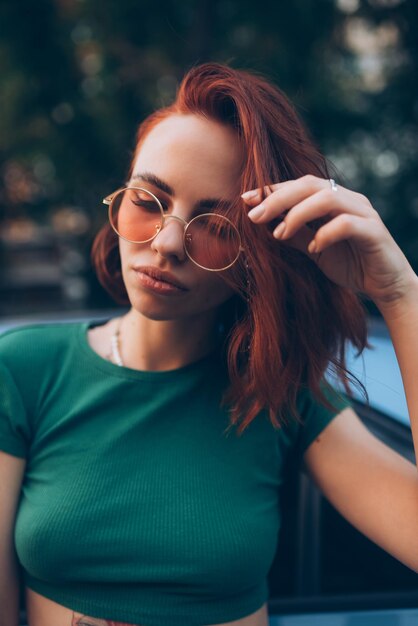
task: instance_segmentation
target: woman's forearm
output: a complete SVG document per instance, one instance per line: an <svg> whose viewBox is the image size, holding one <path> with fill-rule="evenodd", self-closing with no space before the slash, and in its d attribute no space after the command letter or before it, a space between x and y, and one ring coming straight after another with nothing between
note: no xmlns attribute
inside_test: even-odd
<svg viewBox="0 0 418 626"><path fill-rule="evenodd" d="M418 460L418 275L411 282L411 287L403 298L391 303L376 303L387 325L394 347L401 373L406 397L415 449L415 456Z"/></svg>

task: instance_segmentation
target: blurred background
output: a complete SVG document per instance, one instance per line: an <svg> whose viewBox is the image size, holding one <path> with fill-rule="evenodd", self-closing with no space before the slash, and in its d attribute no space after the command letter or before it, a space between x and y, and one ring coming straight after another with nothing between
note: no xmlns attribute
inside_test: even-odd
<svg viewBox="0 0 418 626"><path fill-rule="evenodd" d="M344 176L343 184L367 195L412 265L418 273L418 35L418 3L414 0L292 0L287 2L243 0L1 0L0 13L0 317L107 308L114 304L97 283L90 262L90 249L95 233L107 218L102 198L125 182L138 123L155 108L171 103L182 74L195 63L217 61L262 72L288 94L320 148ZM378 314L371 302L364 302L372 315Z"/></svg>

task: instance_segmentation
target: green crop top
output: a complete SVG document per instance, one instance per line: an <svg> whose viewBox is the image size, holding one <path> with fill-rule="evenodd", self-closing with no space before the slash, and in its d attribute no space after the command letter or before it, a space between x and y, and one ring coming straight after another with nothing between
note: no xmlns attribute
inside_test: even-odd
<svg viewBox="0 0 418 626"><path fill-rule="evenodd" d="M11 330L0 336L0 449L27 461L15 526L15 545L26 587L77 612L99 618L149 626L198 626L232 621L253 613L268 600L267 576L275 554L280 523L280 487L287 455L301 455L336 414L351 403L333 390L327 393L336 408L334 413L315 403L306 391L299 394L298 407L305 420L302 427L294 420L289 428L274 429L267 417L260 413L240 438L232 428L226 436L229 414L219 406L227 375L215 355L176 370L159 372L132 370L106 361L93 351L87 340L88 322L30 326Z"/></svg>

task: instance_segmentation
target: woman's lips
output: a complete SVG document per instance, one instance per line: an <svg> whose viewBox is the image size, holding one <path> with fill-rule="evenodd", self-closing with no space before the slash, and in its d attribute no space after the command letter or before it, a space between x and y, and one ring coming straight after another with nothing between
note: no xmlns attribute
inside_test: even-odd
<svg viewBox="0 0 418 626"><path fill-rule="evenodd" d="M157 293L164 294L177 294L186 292L189 289L175 277L171 274L152 267L135 267L134 270L140 284L144 287Z"/></svg>

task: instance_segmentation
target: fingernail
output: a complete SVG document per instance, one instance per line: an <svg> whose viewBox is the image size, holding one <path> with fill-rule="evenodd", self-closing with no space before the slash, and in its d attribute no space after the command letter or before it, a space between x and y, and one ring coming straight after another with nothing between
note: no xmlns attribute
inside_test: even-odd
<svg viewBox="0 0 418 626"><path fill-rule="evenodd" d="M256 189L257 190L250 190L240 195L245 200L247 200L252 199L257 197L259 193L260 192Z"/></svg>
<svg viewBox="0 0 418 626"><path fill-rule="evenodd" d="M287 223L283 222L279 224L273 232L273 236L276 238L280 238L283 234L285 230L286 226L286 224Z"/></svg>
<svg viewBox="0 0 418 626"><path fill-rule="evenodd" d="M308 251L311 253L315 253L317 248L316 243L313 239L309 245L308 247Z"/></svg>
<svg viewBox="0 0 418 626"><path fill-rule="evenodd" d="M249 211L248 215L252 220L260 218L264 213L265 211L265 207L261 204L250 211Z"/></svg>

